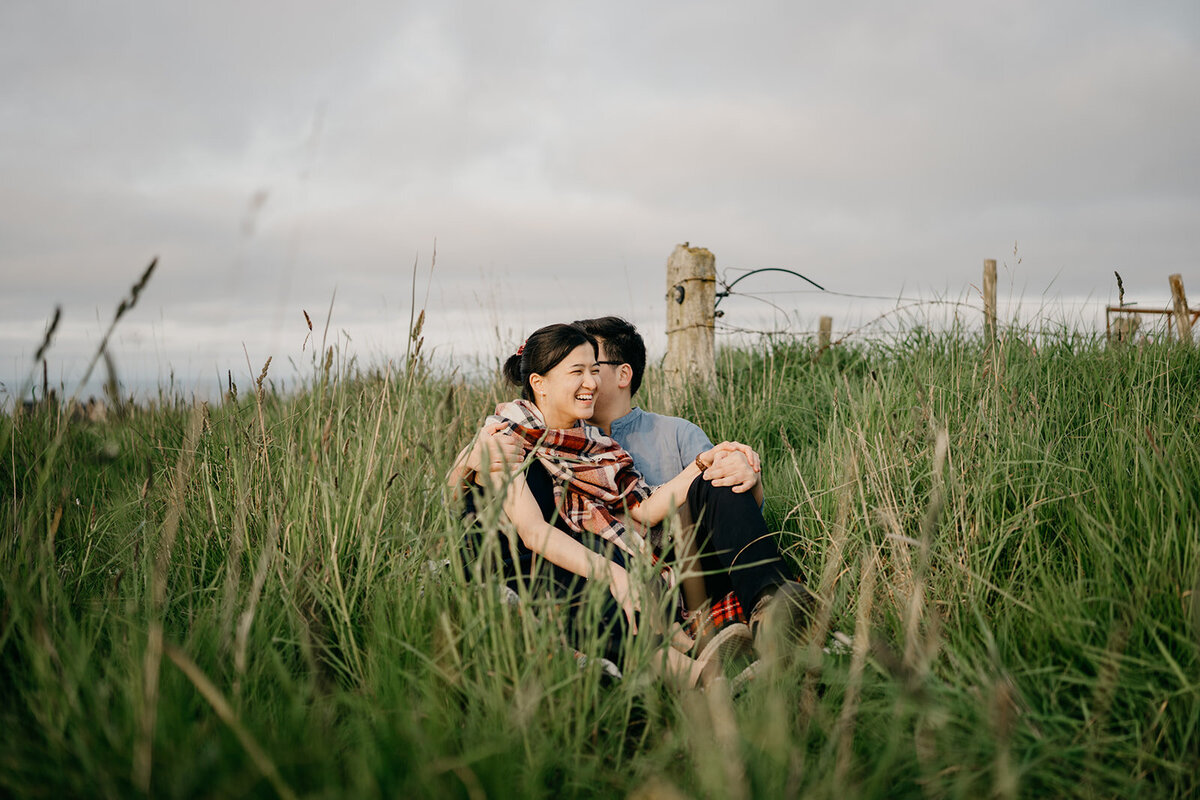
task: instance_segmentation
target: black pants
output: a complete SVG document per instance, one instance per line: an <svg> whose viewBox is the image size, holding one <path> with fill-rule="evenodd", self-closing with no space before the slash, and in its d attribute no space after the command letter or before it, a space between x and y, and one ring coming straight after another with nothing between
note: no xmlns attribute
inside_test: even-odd
<svg viewBox="0 0 1200 800"><path fill-rule="evenodd" d="M696 525L697 545L707 593L711 598L718 599L732 590L748 616L760 594L766 589L794 579L786 568L774 537L767 528L759 506L750 492L736 493L729 487L718 487L698 476L688 489L687 506Z"/></svg>
<svg viewBox="0 0 1200 800"><path fill-rule="evenodd" d="M512 543L501 541L498 561L489 567L511 590L520 591L521 585L531 589L536 597L547 593L564 603L566 613L565 628L572 647L588 655L596 655L593 642L600 642L603 656L621 666L629 627L624 612L607 590L593 595L591 605L585 603L587 579L538 557L515 535ZM526 481L545 519L557 528L586 546L624 567L623 552L590 535L583 536L571 530L559 516L555 505L552 480L541 464L535 460L526 471ZM483 555L483 531L477 527L468 533L464 543L469 561ZM475 514L474 497L468 493L464 514Z"/></svg>

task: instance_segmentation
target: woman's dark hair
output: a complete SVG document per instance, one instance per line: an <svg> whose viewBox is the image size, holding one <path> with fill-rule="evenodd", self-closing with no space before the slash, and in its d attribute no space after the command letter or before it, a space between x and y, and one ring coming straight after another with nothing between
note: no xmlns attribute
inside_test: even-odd
<svg viewBox="0 0 1200 800"><path fill-rule="evenodd" d="M565 358L577 347L583 344L590 344L593 350L598 353L598 346L595 338L573 324L553 324L541 328L531 334L516 354L509 357L503 366L503 375L511 383L521 387L523 399L534 401L534 394L529 381L530 376L534 374L544 375Z"/></svg>

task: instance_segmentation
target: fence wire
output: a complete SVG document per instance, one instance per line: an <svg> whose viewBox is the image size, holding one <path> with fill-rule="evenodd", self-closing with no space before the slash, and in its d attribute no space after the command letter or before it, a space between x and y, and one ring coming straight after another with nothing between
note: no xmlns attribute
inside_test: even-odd
<svg viewBox="0 0 1200 800"><path fill-rule="evenodd" d="M921 327L945 330L981 330L985 325L982 297L977 301L939 297L924 297L908 294L882 295L823 288L770 289L755 291L733 290L732 286L757 270L733 267L726 269L718 280L718 299L735 298L758 303L772 311L777 321L767 326L762 320L727 307L715 309L714 333L729 337L817 338L822 332L811 327L811 317L818 314L812 307L787 309L781 304L786 297L825 297L876 304L882 301L895 304L887 309L876 308L862 315L863 320L831 330L830 345L851 339L872 342L890 342L911 332L914 326L900 324L900 319L911 321L923 311L941 310L941 315L927 313L915 323ZM1058 300L1043 299L1033 302L1011 296L1007 299L997 298L997 322L1011 330L1016 329L1024 336L1035 338L1044 333L1087 328L1096 333L1104 332L1106 301L1069 298ZM1138 333L1145 338L1156 339L1170 336L1170 317L1141 323ZM812 280L791 270L767 268L771 271L790 273L817 286ZM744 273L731 281L727 279L730 271ZM969 292L981 295L981 290L972 284ZM845 308L830 309L828 315ZM897 324L889 331L883 326Z"/></svg>

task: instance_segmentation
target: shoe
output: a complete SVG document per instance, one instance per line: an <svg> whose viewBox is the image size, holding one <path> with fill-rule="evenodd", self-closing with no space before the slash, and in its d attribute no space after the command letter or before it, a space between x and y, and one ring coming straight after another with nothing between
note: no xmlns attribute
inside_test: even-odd
<svg viewBox="0 0 1200 800"><path fill-rule="evenodd" d="M756 680L763 670L763 663L761 659L756 659L746 666L730 679L730 693L732 697L737 697L745 691Z"/></svg>
<svg viewBox="0 0 1200 800"><path fill-rule="evenodd" d="M697 642L697 647L701 648L694 657L697 663L703 667L711 662L717 662L720 672L725 673L729 667L741 668L741 662L753 652L753 638L748 626L741 622L730 622L725 625L714 635L705 641Z"/></svg>
<svg viewBox="0 0 1200 800"><path fill-rule="evenodd" d="M853 650L853 637L840 631L833 631L830 635L829 641L823 649L826 654L836 656L843 656L851 654Z"/></svg>
<svg viewBox="0 0 1200 800"><path fill-rule="evenodd" d="M797 582L787 582L764 592L755 604L749 623L754 649L762 659L772 660L781 652L786 652L802 641L812 618L817 598L803 585Z"/></svg>
<svg viewBox="0 0 1200 800"><path fill-rule="evenodd" d="M602 682L608 681L615 682L619 681L623 679L623 673L615 663L606 657L601 657L596 660L601 674ZM577 667L581 670L586 669L590 662L589 657L581 651L571 648Z"/></svg>

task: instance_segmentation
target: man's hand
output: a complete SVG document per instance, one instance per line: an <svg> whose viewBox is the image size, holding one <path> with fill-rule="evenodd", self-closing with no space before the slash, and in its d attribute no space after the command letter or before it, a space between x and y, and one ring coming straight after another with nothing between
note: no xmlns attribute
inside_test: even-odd
<svg viewBox="0 0 1200 800"><path fill-rule="evenodd" d="M760 471L754 467L759 463L757 453L742 444L738 449L726 449L714 448L713 463L701 476L716 486L730 486L733 492L740 493L752 490L759 483ZM745 451L749 451L748 457Z"/></svg>
<svg viewBox="0 0 1200 800"><path fill-rule="evenodd" d="M761 471L761 461L759 456L755 450L747 445L733 441L725 441L714 446L709 452L715 454L736 452L742 454L753 471L757 473Z"/></svg>

